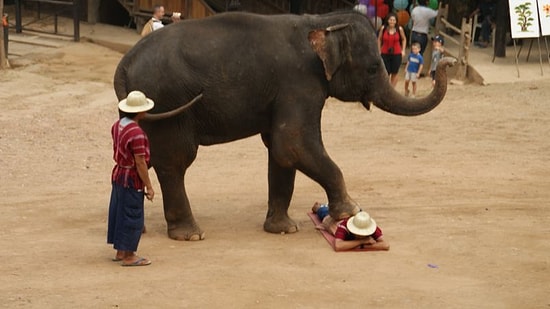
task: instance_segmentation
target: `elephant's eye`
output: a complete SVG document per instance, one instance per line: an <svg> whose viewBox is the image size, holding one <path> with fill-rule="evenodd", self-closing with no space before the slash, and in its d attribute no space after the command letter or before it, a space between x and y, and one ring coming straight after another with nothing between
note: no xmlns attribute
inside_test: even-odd
<svg viewBox="0 0 550 309"><path fill-rule="evenodd" d="M371 65L371 66L367 68L367 73L371 74L375 74L378 70L378 65Z"/></svg>

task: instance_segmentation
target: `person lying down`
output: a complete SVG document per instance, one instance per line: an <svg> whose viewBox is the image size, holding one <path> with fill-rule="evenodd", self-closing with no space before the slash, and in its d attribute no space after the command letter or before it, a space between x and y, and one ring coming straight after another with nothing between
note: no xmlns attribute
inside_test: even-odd
<svg viewBox="0 0 550 309"><path fill-rule="evenodd" d="M312 206L312 212L316 214L319 219L322 223L316 226L317 229L324 230L335 236L334 251L344 251L359 248L366 251L374 251L389 250L389 243L384 240L382 231L368 213L361 211L354 216L338 221L334 220L329 214L329 206L326 204L321 204L317 202Z"/></svg>

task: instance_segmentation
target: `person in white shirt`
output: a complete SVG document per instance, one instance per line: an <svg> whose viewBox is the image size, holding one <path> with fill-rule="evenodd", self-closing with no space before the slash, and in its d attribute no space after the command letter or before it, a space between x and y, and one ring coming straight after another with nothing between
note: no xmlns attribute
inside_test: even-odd
<svg viewBox="0 0 550 309"><path fill-rule="evenodd" d="M151 19L145 24L141 34L143 37L151 32L155 31L164 27L162 19L165 15L165 11L164 6L160 5L155 5L153 8L153 15ZM181 13L175 11L171 16L173 21L179 21L181 18Z"/></svg>
<svg viewBox="0 0 550 309"><path fill-rule="evenodd" d="M413 25L411 31L411 43L417 42L420 43L420 54L423 55L427 45L428 41L428 37L430 25L430 21L438 15L438 11L432 9L426 6L427 4L427 0L418 0L418 5L411 12L411 17Z"/></svg>

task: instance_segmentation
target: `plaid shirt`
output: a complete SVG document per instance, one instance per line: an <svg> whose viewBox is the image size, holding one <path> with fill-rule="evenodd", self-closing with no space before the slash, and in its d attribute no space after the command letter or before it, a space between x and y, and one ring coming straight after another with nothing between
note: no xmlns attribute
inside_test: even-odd
<svg viewBox="0 0 550 309"><path fill-rule="evenodd" d="M146 162L149 166L150 155L148 139L144 131L140 128L136 122L127 118L122 118L113 124L111 131L113 142L113 158L116 163L112 172L112 181L127 188L131 186L137 190L144 190L144 184L138 174L134 158L135 155L144 155Z"/></svg>

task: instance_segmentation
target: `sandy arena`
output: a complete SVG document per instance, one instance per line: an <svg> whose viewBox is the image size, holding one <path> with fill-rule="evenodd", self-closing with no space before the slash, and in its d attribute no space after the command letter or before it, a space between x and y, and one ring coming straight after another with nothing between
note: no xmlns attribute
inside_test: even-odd
<svg viewBox="0 0 550 309"><path fill-rule="evenodd" d="M379 222L392 249L388 252L333 252L306 215L315 201L325 201L325 194L317 184L299 173L289 215L301 225L299 233L283 235L264 233L262 227L267 208L267 154L259 136L227 144L200 148L198 158L187 173L187 188L195 216L206 233L206 241L180 242L167 238L160 188L153 171L152 175L157 194L154 203L146 202L146 223L148 231L141 240L139 253L154 261L149 267L123 267L110 260L115 251L106 243L106 224L112 163L110 127L117 117L116 100L112 85L113 72L122 54L89 42L61 44L58 48L38 48L17 58L12 69L2 72L0 99L2 106L0 134L1 193L0 240L1 252L0 307L10 308L337 308L550 308L550 164L549 77L486 86L451 84L443 104L424 116L406 118L392 115L375 108L370 112L357 103L344 103L329 98L323 114L324 145L343 172L350 195ZM419 95L430 90L429 80L420 80Z"/></svg>

